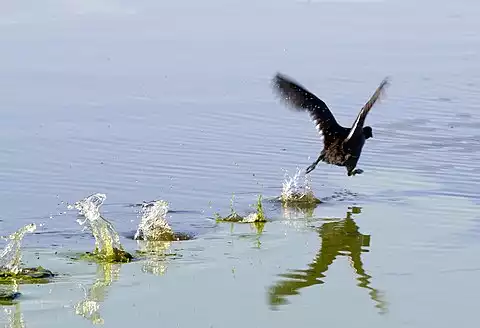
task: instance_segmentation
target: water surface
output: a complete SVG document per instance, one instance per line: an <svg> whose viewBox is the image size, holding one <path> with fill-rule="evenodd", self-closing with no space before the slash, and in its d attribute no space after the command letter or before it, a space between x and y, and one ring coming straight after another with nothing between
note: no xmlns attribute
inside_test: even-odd
<svg viewBox="0 0 480 328"><path fill-rule="evenodd" d="M38 230L24 239L24 262L62 273L54 283L40 286L20 286L21 302L5 308L0 321L44 327L87 327L93 318L106 326L161 325L168 327L287 327L295 325L394 327L449 327L459 322L476 323L475 301L478 294L479 204L480 115L478 111L479 95L480 5L466 0L442 4L431 1L271 1L143 2L62 0L33 3L29 1L8 2L0 12L0 168L0 235L6 235L34 221ZM294 173L296 166L306 167L317 157L321 146L315 129L308 116L288 111L272 94L269 82L277 70L293 76L328 103L341 124L348 125L385 75L393 80L386 97L367 117L375 137L368 141L359 164L365 174L348 178L343 168L319 165L312 175L312 189L325 202L308 211L286 209L274 202L263 202L269 221L260 233L249 224L216 224L211 218L217 212L228 214L231 195L235 193L237 211L248 212L260 193L266 199L279 196L285 169ZM108 195L101 213L114 224L127 251L133 252L146 246L131 239L139 223L137 203L159 199L167 200L172 211L168 220L175 231L195 234L194 240L161 244L165 257L119 265L100 265L70 260L73 255L94 249L91 234L79 231L76 212L65 206L96 192ZM86 300L99 305L97 312L84 316L76 313L77 304Z"/></svg>

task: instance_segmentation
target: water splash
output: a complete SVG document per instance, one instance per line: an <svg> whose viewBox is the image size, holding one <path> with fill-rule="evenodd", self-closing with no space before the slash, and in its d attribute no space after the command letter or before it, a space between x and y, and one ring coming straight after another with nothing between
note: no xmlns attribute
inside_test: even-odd
<svg viewBox="0 0 480 328"><path fill-rule="evenodd" d="M79 211L82 218L77 219L78 223L91 231L95 239L95 248L93 255L103 261L124 262L129 262L132 258L132 256L124 250L120 242L119 236L112 224L101 215L99 210L106 198L105 194L98 193L89 196L82 200L75 203L74 206Z"/></svg>
<svg viewBox="0 0 480 328"><path fill-rule="evenodd" d="M89 320L94 324L103 324L105 320L101 317L100 310L100 305L106 298L108 289L114 281L118 280L120 271L120 264L102 263L97 266L97 277L95 283L89 288L88 293L85 289L85 298L75 305L75 313Z"/></svg>
<svg viewBox="0 0 480 328"><path fill-rule="evenodd" d="M161 200L142 204L141 214L142 213L141 221L134 237L135 240L160 241L171 241L176 240L175 234L168 223L166 217L169 207L168 202Z"/></svg>
<svg viewBox="0 0 480 328"><path fill-rule="evenodd" d="M18 274L21 270L21 261L22 257L21 248L21 243L26 233L33 233L36 229L36 225L33 223L25 226L19 229L19 230L7 237L3 237L1 238L10 241L0 254L0 272Z"/></svg>
<svg viewBox="0 0 480 328"><path fill-rule="evenodd" d="M143 202L141 212L142 215L140 224L134 237L138 244L139 248L139 253L146 254L146 259L142 267L142 271L156 275L162 275L166 272L167 266L166 260L167 252L170 248L172 240L187 239L175 234L165 218L169 209L169 205L166 201L160 200L159 201Z"/></svg>
<svg viewBox="0 0 480 328"><path fill-rule="evenodd" d="M8 322L4 327L13 328L25 328L26 326L24 319L23 314L21 310L20 303L16 303L14 307L5 307L4 310L5 315L8 319L7 318Z"/></svg>
<svg viewBox="0 0 480 328"><path fill-rule="evenodd" d="M35 268L21 268L22 260L21 243L26 234L34 232L36 229L36 225L32 223L21 228L14 233L7 237L3 237L1 238L10 242L5 247L0 253L0 304L12 305L21 294L18 290L18 284L33 284L48 283L48 278L54 277L52 272L41 267Z"/></svg>
<svg viewBox="0 0 480 328"><path fill-rule="evenodd" d="M322 202L317 198L315 196L311 187L311 180L309 175L305 174L304 170L297 167L296 173L292 176L289 175L287 171L285 171L285 178L282 184L282 192L280 197L280 201L285 205L316 205Z"/></svg>

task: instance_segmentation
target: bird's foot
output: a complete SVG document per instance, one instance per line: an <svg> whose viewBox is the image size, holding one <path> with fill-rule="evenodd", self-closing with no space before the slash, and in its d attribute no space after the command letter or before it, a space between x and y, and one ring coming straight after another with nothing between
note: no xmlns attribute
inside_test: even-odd
<svg viewBox="0 0 480 328"><path fill-rule="evenodd" d="M315 163L311 164L306 170L306 174L308 174L315 169L317 164Z"/></svg>
<svg viewBox="0 0 480 328"><path fill-rule="evenodd" d="M361 169L356 169L352 171L350 171L348 172L348 176L353 176L357 174L362 174L364 171Z"/></svg>

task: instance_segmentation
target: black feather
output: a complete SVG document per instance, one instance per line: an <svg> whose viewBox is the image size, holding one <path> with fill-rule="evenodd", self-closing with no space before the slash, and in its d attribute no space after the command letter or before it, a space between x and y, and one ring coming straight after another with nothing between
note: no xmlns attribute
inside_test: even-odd
<svg viewBox="0 0 480 328"><path fill-rule="evenodd" d="M322 161L327 163L346 167L349 175L356 174L354 170L359 158L366 139L372 136L371 127L364 127L365 120L368 113L375 103L380 97L384 89L388 84L388 80L384 79L373 95L360 111L351 129L338 124L334 116L324 101L320 99L297 82L283 74L277 73L273 80L273 87L275 91L287 105L298 111L304 111L308 112L315 124L319 132L323 135L324 141L324 147L317 161L307 169L307 173L313 170L318 162ZM357 170L357 173L361 173L361 170Z"/></svg>

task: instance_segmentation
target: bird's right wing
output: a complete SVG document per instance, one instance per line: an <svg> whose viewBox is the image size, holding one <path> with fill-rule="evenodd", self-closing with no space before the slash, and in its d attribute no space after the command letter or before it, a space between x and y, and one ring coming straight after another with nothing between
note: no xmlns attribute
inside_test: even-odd
<svg viewBox="0 0 480 328"><path fill-rule="evenodd" d="M274 89L283 101L292 108L301 111L307 111L315 124L318 131L324 137L334 136L336 133L345 129L338 124L333 115L325 103L309 91L292 79L278 72L273 79L273 85Z"/></svg>

